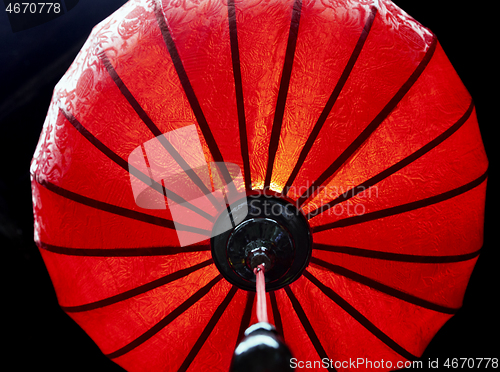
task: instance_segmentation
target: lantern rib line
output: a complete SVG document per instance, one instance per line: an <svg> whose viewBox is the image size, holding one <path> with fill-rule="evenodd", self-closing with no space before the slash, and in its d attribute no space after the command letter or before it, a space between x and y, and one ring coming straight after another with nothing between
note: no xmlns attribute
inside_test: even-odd
<svg viewBox="0 0 500 372"><path fill-rule="evenodd" d="M113 66L105 52L102 52L99 56L108 73L124 97L129 103L139 117L145 124L151 132L158 140L163 147L183 170L184 172L191 180L210 201L217 210L220 206L220 204L215 198L205 184L170 142L163 134L144 110L120 77Z"/></svg>
<svg viewBox="0 0 500 372"><path fill-rule="evenodd" d="M287 196L289 191L304 162L307 157L331 111L343 89L363 48L372 26L378 11L377 7L372 7L371 12L362 30L361 34L349 59L335 87L326 104L301 151L298 159L284 187L284 195Z"/></svg>
<svg viewBox="0 0 500 372"><path fill-rule="evenodd" d="M322 283L313 275L306 270L303 275L322 292L352 317L365 328L382 342L394 351L403 357L409 360L417 360L418 357L407 350L400 345L386 334L379 328L363 315L348 302L333 290Z"/></svg>
<svg viewBox="0 0 500 372"><path fill-rule="evenodd" d="M314 257L312 257L310 262L329 270L334 273L342 276L386 294L390 296L421 307L438 312L446 314L456 314L459 308L453 308L437 304L423 299L397 289L384 284L338 265L333 264Z"/></svg>
<svg viewBox="0 0 500 372"><path fill-rule="evenodd" d="M239 128L241 155L242 155L245 186L247 190L252 190L251 172L249 156L248 141L246 126L246 118L245 114L243 90L239 49L237 33L237 25L236 12L234 0L228 0L228 17L231 55L232 61L232 66L235 88L236 102Z"/></svg>
<svg viewBox="0 0 500 372"><path fill-rule="evenodd" d="M342 246L334 246L323 244L315 244L312 249L316 250L325 251L346 254L359 257L363 257L384 260L400 262L429 264L448 263L457 263L467 261L476 258L480 253L481 249L469 253L458 255L437 256L427 255L414 255L377 251L366 249Z"/></svg>
<svg viewBox="0 0 500 372"><path fill-rule="evenodd" d="M90 311L108 306L131 298L147 292L159 287L178 280L187 276L194 272L213 264L213 260L209 259L198 264L184 269L179 270L145 284L119 294L111 296L101 300L95 301L91 303L75 306L60 306L66 313L74 313Z"/></svg>
<svg viewBox="0 0 500 372"><path fill-rule="evenodd" d="M96 200L68 190L35 176L36 182L50 191L62 197L87 206L107 212L147 223L171 229L195 233L209 237L211 236L211 231L198 228L177 223L167 219L147 214L122 207Z"/></svg>
<svg viewBox="0 0 500 372"><path fill-rule="evenodd" d="M307 334L317 353L321 360L325 359L330 360L317 335L308 319L308 318L298 300L288 285L284 289L301 323ZM337 371L331 363L327 369L330 371ZM307 272L305 270L304 274Z"/></svg>
<svg viewBox="0 0 500 372"><path fill-rule="evenodd" d="M468 109L461 118L445 131L437 137L416 151L380 173L372 177L366 181L344 193L335 199L308 213L307 218L310 219L326 211L340 203L344 202L380 182L417 160L442 143L451 136L467 122L473 112L474 106L472 100Z"/></svg>
<svg viewBox="0 0 500 372"><path fill-rule="evenodd" d="M313 227L311 232L317 233L335 228L352 226L353 225L387 217L408 212L442 202L467 192L482 184L487 178L487 170L485 173L476 179L464 185L443 193L430 197L401 205L367 213L362 215L358 215L346 218L327 224Z"/></svg>
<svg viewBox="0 0 500 372"><path fill-rule="evenodd" d="M151 338L181 315L202 298L222 279L222 275L219 275L213 279L190 297L147 331L123 347L111 353L105 355L110 359L115 359L129 352L142 344Z"/></svg>
<svg viewBox="0 0 500 372"><path fill-rule="evenodd" d="M274 323L276 330L281 336L284 341L284 337L282 321L280 313L277 302L276 296L274 291L270 291L269 294L271 307L273 315Z"/></svg>
<svg viewBox="0 0 500 372"><path fill-rule="evenodd" d="M278 149L286 104L287 96L289 88L298 36L302 4L302 0L295 0L293 7L284 62L281 77L271 134L268 154L268 158L265 181L264 184L264 189L268 188L270 185L273 169L276 154Z"/></svg>
<svg viewBox="0 0 500 372"><path fill-rule="evenodd" d="M371 135L384 121L397 106L421 75L434 55L437 43L437 39L434 34L432 42L425 55L417 67L407 80L374 119L370 123L342 153L311 185L296 201L297 206L301 206L309 199L314 197L317 188L333 177L336 173L346 162L362 145Z"/></svg>
<svg viewBox="0 0 500 372"><path fill-rule="evenodd" d="M245 330L249 327L251 319L252 312L255 299L256 292L253 292L247 291L247 297L244 312L243 312L238 333L237 342L235 346L236 349L236 347L242 339L243 339Z"/></svg>
<svg viewBox="0 0 500 372"><path fill-rule="evenodd" d="M165 188L159 183L128 163L104 144L91 133L70 113L60 108L60 111L72 126L90 142L95 147L110 159L123 169L161 194L165 196L168 191L168 198L179 204L180 204L198 214L202 217L213 222L215 218L208 213L193 205L174 192Z"/></svg>
<svg viewBox="0 0 500 372"><path fill-rule="evenodd" d="M173 246L169 246L126 248L111 248L107 249L101 248L80 248L66 247L49 244L44 242L38 241L36 243L39 248L54 253L72 256L99 257L136 257L172 255L177 254L195 252L210 251L211 247L208 245L194 245L183 247Z"/></svg>
<svg viewBox="0 0 500 372"><path fill-rule="evenodd" d="M179 367L178 372L182 372L187 371L189 367L198 354L201 349L222 316L224 312L230 303L238 289L234 284L222 302L217 308L206 326L186 357L181 366Z"/></svg>
<svg viewBox="0 0 500 372"><path fill-rule="evenodd" d="M225 181L232 192L236 193L236 187L232 181L231 175L224 162L223 157L204 114L190 81L172 36L161 8L161 2L155 1L155 15L157 23L177 74L180 82L203 135L211 153L215 161L219 163L220 170Z"/></svg>

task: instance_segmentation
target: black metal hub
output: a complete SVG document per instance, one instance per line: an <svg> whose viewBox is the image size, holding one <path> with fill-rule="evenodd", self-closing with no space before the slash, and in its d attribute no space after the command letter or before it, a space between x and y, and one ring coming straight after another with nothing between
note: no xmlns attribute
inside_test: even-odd
<svg viewBox="0 0 500 372"><path fill-rule="evenodd" d="M247 206L248 214L234 228L211 238L212 256L217 267L221 273L229 282L245 290L254 291L256 278L253 269L259 265L264 263L266 284L266 290L271 291L284 287L299 278L309 262L311 254L312 238L308 222L302 213L290 202L281 198L264 194L249 195L230 205L230 211L240 211ZM223 213L216 221L213 231L221 231L220 226L226 226L233 220L228 213Z"/></svg>

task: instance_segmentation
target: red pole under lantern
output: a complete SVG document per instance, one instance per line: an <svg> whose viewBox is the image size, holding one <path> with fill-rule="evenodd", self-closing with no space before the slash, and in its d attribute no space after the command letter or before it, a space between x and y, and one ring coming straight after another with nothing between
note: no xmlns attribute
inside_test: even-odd
<svg viewBox="0 0 500 372"><path fill-rule="evenodd" d="M378 370L402 369L406 362L418 359L440 327L458 311L482 244L484 204L488 164L478 127L473 101L454 70L434 34L389 1L238 0L181 2L132 0L96 27L82 50L56 88L31 166L36 241L50 275L61 307L88 333L104 354L128 371L228 370L235 347L250 324L257 323L254 268L264 263L269 319L289 347L296 361L334 361L324 367L330 370L362 370L379 361ZM360 358L361 364L341 363Z"/></svg>

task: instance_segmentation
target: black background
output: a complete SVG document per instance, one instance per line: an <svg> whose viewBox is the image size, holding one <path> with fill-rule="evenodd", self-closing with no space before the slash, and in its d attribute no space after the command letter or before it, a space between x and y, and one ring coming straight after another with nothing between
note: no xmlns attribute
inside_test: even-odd
<svg viewBox="0 0 500 372"><path fill-rule="evenodd" d="M0 138L2 142L0 149L0 244L4 277L2 289L3 327L7 348L4 352L4 363L14 362L12 370L21 371L46 368L52 371L121 371L119 367L104 357L88 336L59 308L50 279L33 240L33 223L29 174L29 166L48 108L53 88L69 66L93 27L125 2L114 0L81 0L72 10L54 20L27 30L13 33L9 25L6 13L0 14ZM465 1L420 1L394 1L401 7L435 33L462 80L474 99L481 131L490 163L485 224L485 242L465 295L463 308L439 331L422 356L425 365L431 359L439 358L441 369L446 358L500 357L498 317L498 245L494 237L497 201L495 190L498 186L497 149L493 142L496 134L498 101L497 42L494 19L494 10L487 8L486 2L477 2L481 7Z"/></svg>

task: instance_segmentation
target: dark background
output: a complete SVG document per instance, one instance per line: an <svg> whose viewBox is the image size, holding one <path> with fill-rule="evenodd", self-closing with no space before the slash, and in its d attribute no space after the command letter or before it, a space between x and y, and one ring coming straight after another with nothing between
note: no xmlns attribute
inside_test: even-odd
<svg viewBox="0 0 500 372"><path fill-rule="evenodd" d="M0 247L3 253L4 282L2 291L4 314L4 337L8 345L3 361L14 361L15 371L47 368L51 371L121 371L120 367L109 361L85 333L59 308L51 282L40 255L33 241L33 223L29 174L29 166L48 108L53 88L69 66L94 26L125 2L120 0L81 0L63 16L41 25L13 33L5 12L0 13L0 126L0 155L2 171L0 175ZM394 1L401 7L436 34L448 56L475 101L481 131L490 163L487 199L484 247L471 278L465 297L463 307L438 333L428 347L422 358L426 365L428 358L439 358L441 366L446 358L475 357L500 357L498 310L497 302L499 297L497 269L499 243L494 240L497 200L494 192L498 185L497 152L493 140L498 119L494 112L498 104L498 75L493 64L497 57L495 50L498 45L493 19L494 11L481 2L481 8L465 1L420 0L416 1Z"/></svg>

